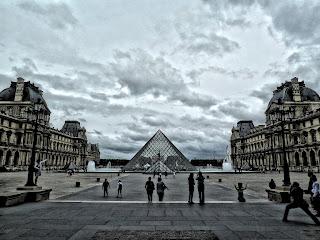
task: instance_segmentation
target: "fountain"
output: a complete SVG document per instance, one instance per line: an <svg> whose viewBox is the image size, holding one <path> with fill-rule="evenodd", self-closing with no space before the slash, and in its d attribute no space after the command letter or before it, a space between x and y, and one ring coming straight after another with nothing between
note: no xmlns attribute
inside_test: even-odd
<svg viewBox="0 0 320 240"><path fill-rule="evenodd" d="M121 170L121 168L112 168L111 166L111 162L109 161L106 168L96 168L95 161L89 161L87 167L87 172L120 172Z"/></svg>
<svg viewBox="0 0 320 240"><path fill-rule="evenodd" d="M232 166L232 163L230 159L230 151L229 153L228 148L227 146L226 157L223 162L222 166L222 170L225 172L229 172L234 170Z"/></svg>
<svg viewBox="0 0 320 240"><path fill-rule="evenodd" d="M96 171L95 162L96 161L89 161L87 167L87 172L95 172Z"/></svg>
<svg viewBox="0 0 320 240"><path fill-rule="evenodd" d="M233 168L231 162L227 162L227 160L225 159L222 165L222 171L224 172L228 172L233 171Z"/></svg>

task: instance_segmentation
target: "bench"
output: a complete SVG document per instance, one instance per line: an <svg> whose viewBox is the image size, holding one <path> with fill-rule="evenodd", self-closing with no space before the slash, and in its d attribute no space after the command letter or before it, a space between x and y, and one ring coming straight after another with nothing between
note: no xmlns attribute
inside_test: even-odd
<svg viewBox="0 0 320 240"><path fill-rule="evenodd" d="M52 189L45 189L43 190L32 190L20 192L5 193L5 194L0 195L0 207L7 207L16 205L21 204L27 202L36 202L46 200L48 200Z"/></svg>
<svg viewBox="0 0 320 240"><path fill-rule="evenodd" d="M270 189L269 187L266 191L268 195L268 199L271 201L275 201L279 203L289 203L291 202L290 197L290 192L288 190L280 189Z"/></svg>
<svg viewBox="0 0 320 240"><path fill-rule="evenodd" d="M37 190L29 191L27 193L26 200L24 201L29 202L36 202L40 201L47 200L49 199L50 193L53 190L51 189L45 189L41 190Z"/></svg>
<svg viewBox="0 0 320 240"><path fill-rule="evenodd" d="M21 193L10 193L4 194L0 196L0 207L5 207L17 205L25 202L26 194L25 192Z"/></svg>

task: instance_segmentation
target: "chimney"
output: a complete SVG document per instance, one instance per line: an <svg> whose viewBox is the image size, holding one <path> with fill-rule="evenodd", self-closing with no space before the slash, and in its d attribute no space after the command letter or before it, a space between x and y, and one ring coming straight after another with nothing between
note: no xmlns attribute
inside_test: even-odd
<svg viewBox="0 0 320 240"><path fill-rule="evenodd" d="M18 78L17 79L16 89L14 101L22 101L23 99L24 83L24 79L20 77Z"/></svg>
<svg viewBox="0 0 320 240"><path fill-rule="evenodd" d="M293 90L293 100L296 102L301 102L301 95L299 82L297 77L293 77L295 78L291 79Z"/></svg>

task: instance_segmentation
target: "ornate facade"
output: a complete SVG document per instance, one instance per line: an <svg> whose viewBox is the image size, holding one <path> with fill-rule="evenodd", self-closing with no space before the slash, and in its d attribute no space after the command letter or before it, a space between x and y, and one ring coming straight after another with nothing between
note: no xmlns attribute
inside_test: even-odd
<svg viewBox="0 0 320 240"><path fill-rule="evenodd" d="M305 86L304 82L294 78L292 80L283 84L273 91L273 96L270 101L265 112L266 116L266 124L255 126L252 121L239 121L236 127L232 128L231 143L231 158L235 167L247 169L251 168L270 169L282 169L285 158L291 170L296 171L306 171L308 170L319 171L320 165L320 97L315 91Z"/></svg>
<svg viewBox="0 0 320 240"><path fill-rule="evenodd" d="M36 159L47 160L44 164L48 169L59 169L72 162L79 167L83 167L87 160L100 160L100 154L98 146L88 143L86 136L86 129L80 126L79 121L66 121L62 129L60 130L50 127L49 123L51 113L42 95L42 91L32 83L25 81L21 78L17 78L17 82L11 82L11 86L0 93L0 166L4 166L8 169L27 169L30 160L33 144L34 136L37 131L37 142L35 146L36 155Z"/></svg>

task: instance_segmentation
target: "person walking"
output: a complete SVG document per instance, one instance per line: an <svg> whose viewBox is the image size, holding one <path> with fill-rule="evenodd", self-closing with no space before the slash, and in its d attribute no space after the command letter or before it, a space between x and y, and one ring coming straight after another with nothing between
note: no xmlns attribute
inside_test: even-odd
<svg viewBox="0 0 320 240"><path fill-rule="evenodd" d="M204 204L205 199L204 190L204 182L205 178L203 177L202 172L201 173L199 170L198 175L196 179L198 182L198 188L199 198L199 202L200 204Z"/></svg>
<svg viewBox="0 0 320 240"><path fill-rule="evenodd" d="M312 182L313 180L312 188L311 193L312 191L311 199L310 197L311 203L312 205L317 214L316 215L318 218L320 215L320 188L319 184L315 175L313 175Z"/></svg>
<svg viewBox="0 0 320 240"><path fill-rule="evenodd" d="M166 185L163 183L161 178L159 176L157 186L157 192L159 200L159 201L163 201L164 193L165 189L168 189Z"/></svg>
<svg viewBox="0 0 320 240"><path fill-rule="evenodd" d="M191 172L188 178L189 192L189 197L188 202L189 204L193 204L194 203L193 201L194 185L195 185L194 174L192 173Z"/></svg>
<svg viewBox="0 0 320 240"><path fill-rule="evenodd" d="M151 177L149 177L147 182L145 184L145 188L147 192L148 200L149 203L152 203L153 197L153 192L155 188L154 183L155 182L151 181Z"/></svg>
<svg viewBox="0 0 320 240"><path fill-rule="evenodd" d="M308 215L309 215L316 224L316 225L320 225L320 221L317 218L317 217L312 214L309 209L309 205L303 198L303 191L300 187L298 182L293 182L293 183L290 189L290 194L293 199L293 202L287 205L286 207L282 221L287 223L288 219L289 210L295 208L300 208Z"/></svg>
<svg viewBox="0 0 320 240"><path fill-rule="evenodd" d="M118 187L117 198L120 197L122 198L122 188L123 186L121 180L118 180Z"/></svg>
<svg viewBox="0 0 320 240"><path fill-rule="evenodd" d="M107 180L106 178L102 185L102 188L104 192L104 197L107 196L108 198L108 188L110 188L110 185L108 181Z"/></svg>

